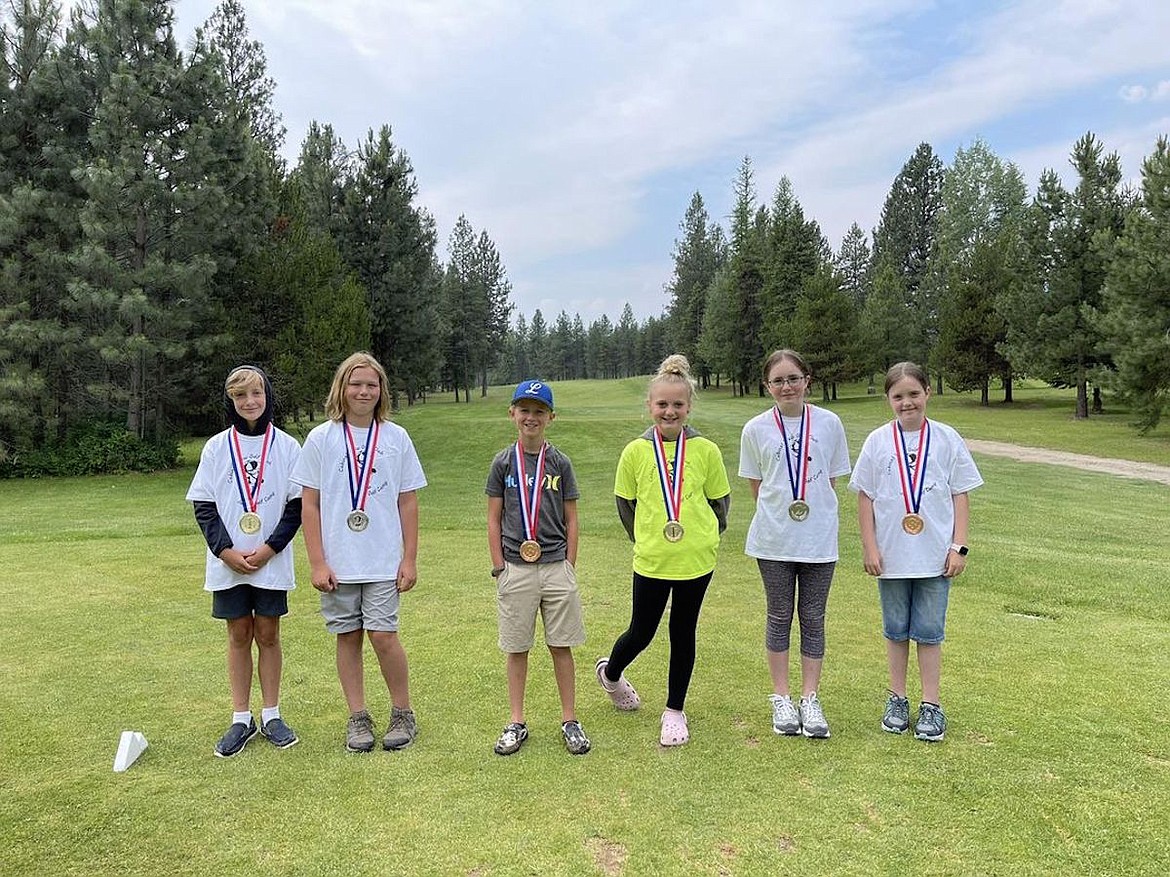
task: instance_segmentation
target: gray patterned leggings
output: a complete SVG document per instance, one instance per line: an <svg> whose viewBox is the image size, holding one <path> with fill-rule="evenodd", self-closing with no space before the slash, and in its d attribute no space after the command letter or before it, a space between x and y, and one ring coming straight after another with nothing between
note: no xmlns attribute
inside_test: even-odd
<svg viewBox="0 0 1170 877"><path fill-rule="evenodd" d="M790 646L790 633L795 603L800 625L800 652L804 657L822 659L825 651L824 621L828 596L836 562L810 563L757 559L764 586L767 610L765 641L766 648L773 652L787 652Z"/></svg>

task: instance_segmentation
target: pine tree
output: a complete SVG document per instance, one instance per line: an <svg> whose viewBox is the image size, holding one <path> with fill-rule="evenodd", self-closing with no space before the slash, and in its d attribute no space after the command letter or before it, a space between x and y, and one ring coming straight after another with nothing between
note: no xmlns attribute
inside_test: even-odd
<svg viewBox="0 0 1170 877"><path fill-rule="evenodd" d="M414 204L418 189L407 153L393 145L389 126L382 126L376 134L371 129L357 151L357 169L345 186L337 237L342 254L366 289L369 297L372 351L387 371L392 404L396 407L403 391L411 404L437 376L439 342L437 305L442 276L436 271L434 221L426 211Z"/></svg>
<svg viewBox="0 0 1170 877"><path fill-rule="evenodd" d="M1143 161L1140 205L1128 216L1109 269L1105 295L1108 316L1105 326L1117 369L1116 385L1132 400L1136 426L1145 433L1159 424L1170 390L1170 140L1163 136L1158 139L1154 152Z"/></svg>
<svg viewBox="0 0 1170 877"><path fill-rule="evenodd" d="M693 372L706 387L709 370L698 351L708 287L726 260L726 246L721 227L711 221L701 195L695 191L680 227L681 236L675 240L673 277L667 287L671 297L667 315L670 346L688 357L692 364Z"/></svg>

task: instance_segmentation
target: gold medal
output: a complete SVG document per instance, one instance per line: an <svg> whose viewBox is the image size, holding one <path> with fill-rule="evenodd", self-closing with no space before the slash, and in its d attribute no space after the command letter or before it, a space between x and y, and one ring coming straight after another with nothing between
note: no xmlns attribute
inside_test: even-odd
<svg viewBox="0 0 1170 877"><path fill-rule="evenodd" d="M252 535L260 531L262 526L262 521L258 514L251 512L245 512L239 520L239 527L242 532L248 535Z"/></svg>
<svg viewBox="0 0 1170 877"><path fill-rule="evenodd" d="M667 541L674 543L681 541L685 532L683 526L677 521L668 521L664 527L663 534Z"/></svg>
<svg viewBox="0 0 1170 877"><path fill-rule="evenodd" d="M369 515L362 510L355 510L348 514L346 519L347 525L351 531L360 532L366 530L369 524Z"/></svg>
<svg viewBox="0 0 1170 877"><path fill-rule="evenodd" d="M519 554L524 561L530 563L536 562L541 557L542 551L541 546L534 540L526 540L521 543L519 550Z"/></svg>
<svg viewBox="0 0 1170 877"><path fill-rule="evenodd" d="M802 500L795 500L788 506L788 514L791 519L796 522L803 522L808 518L810 511L808 503Z"/></svg>
<svg viewBox="0 0 1170 877"><path fill-rule="evenodd" d="M925 525L924 519L919 514L911 513L904 516L902 520L902 528L908 534L913 536L918 535L923 532Z"/></svg>

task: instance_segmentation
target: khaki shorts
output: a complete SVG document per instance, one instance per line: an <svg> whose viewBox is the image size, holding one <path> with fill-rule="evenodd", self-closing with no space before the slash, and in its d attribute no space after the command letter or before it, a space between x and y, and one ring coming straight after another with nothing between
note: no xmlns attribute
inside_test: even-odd
<svg viewBox="0 0 1170 877"><path fill-rule="evenodd" d="M349 633L358 630L397 632L399 624L399 594L394 580L353 584L339 583L334 591L321 592L321 609L328 631L335 634Z"/></svg>
<svg viewBox="0 0 1170 877"><path fill-rule="evenodd" d="M573 565L566 560L547 563L507 563L497 580L499 647L504 653L520 653L529 651L534 644L535 622L538 611L542 615L545 643L551 647L577 647L586 641L581 604Z"/></svg>

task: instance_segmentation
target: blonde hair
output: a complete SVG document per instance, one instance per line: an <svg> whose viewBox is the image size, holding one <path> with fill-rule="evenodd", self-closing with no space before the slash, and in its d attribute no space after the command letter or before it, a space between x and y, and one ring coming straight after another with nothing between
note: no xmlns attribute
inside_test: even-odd
<svg viewBox="0 0 1170 877"><path fill-rule="evenodd" d="M232 370L225 380L224 389L225 394L231 397L237 392L247 392L257 386L265 390L264 376L256 368L249 366L241 366Z"/></svg>
<svg viewBox="0 0 1170 877"><path fill-rule="evenodd" d="M375 421L387 420L388 406L386 391L388 378L383 366L368 352L356 352L345 359L337 368L325 404L325 414L331 420L340 422L346 415L345 389L354 370L364 367L374 370L378 375L380 387L379 398L372 413Z"/></svg>
<svg viewBox="0 0 1170 877"><path fill-rule="evenodd" d="M664 359L658 368L657 372L649 383L647 401L649 401L649 392L657 383L681 383L686 385L688 392L688 404L693 406L696 394L697 384L691 376L689 362L683 354L671 354Z"/></svg>

